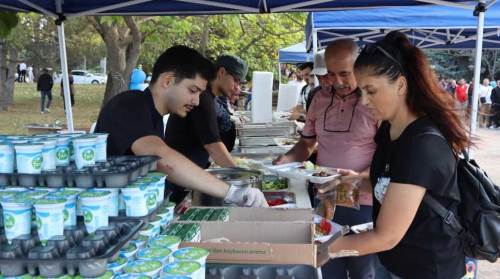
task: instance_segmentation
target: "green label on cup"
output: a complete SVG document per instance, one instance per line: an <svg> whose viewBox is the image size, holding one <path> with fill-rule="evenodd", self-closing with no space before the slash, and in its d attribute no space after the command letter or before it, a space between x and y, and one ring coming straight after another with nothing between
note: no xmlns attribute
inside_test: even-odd
<svg viewBox="0 0 500 279"><path fill-rule="evenodd" d="M14 227L15 223L15 219L12 215L8 214L6 214L4 218L4 225L5 227L10 229L10 228Z"/></svg>
<svg viewBox="0 0 500 279"><path fill-rule="evenodd" d="M63 213L64 217L64 223L65 221L66 223L69 218L69 213L67 209L64 209Z"/></svg>
<svg viewBox="0 0 500 279"><path fill-rule="evenodd" d="M156 200L156 195L148 195L147 200L147 207L150 208L155 207L157 203Z"/></svg>
<svg viewBox="0 0 500 279"><path fill-rule="evenodd" d="M67 160L69 156L69 152L68 149L61 149L57 151L56 155L58 160Z"/></svg>
<svg viewBox="0 0 500 279"><path fill-rule="evenodd" d="M83 151L82 156L85 161L90 161L94 160L95 154L94 150L90 149L87 149Z"/></svg>
<svg viewBox="0 0 500 279"><path fill-rule="evenodd" d="M42 222L39 216L37 216L36 219L36 225L39 230L42 228Z"/></svg>
<svg viewBox="0 0 500 279"><path fill-rule="evenodd" d="M90 211L86 211L84 214L84 222L87 223L91 223L93 219L93 216L91 212Z"/></svg>
<svg viewBox="0 0 500 279"><path fill-rule="evenodd" d="M32 167L37 170L41 169L42 166L43 158L42 156L36 156L38 157L33 158L32 163Z"/></svg>

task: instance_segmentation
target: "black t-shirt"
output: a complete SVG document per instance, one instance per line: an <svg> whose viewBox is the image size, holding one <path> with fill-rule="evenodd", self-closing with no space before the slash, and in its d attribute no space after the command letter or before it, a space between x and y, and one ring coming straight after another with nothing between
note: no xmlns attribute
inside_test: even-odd
<svg viewBox="0 0 500 279"><path fill-rule="evenodd" d="M200 167L207 168L209 163L209 153L205 150L204 145L221 141L218 127L217 118L214 107L214 97L209 89L200 95L199 105L189 112L185 118L180 117L175 115L171 115L168 121L165 134L166 143L172 148L178 151Z"/></svg>
<svg viewBox="0 0 500 279"><path fill-rule="evenodd" d="M155 108L153 98L148 87L144 92L136 90L126 91L112 98L102 109L99 115L95 130L96 133L101 132L109 134L108 138L107 151L108 155L133 155L131 148L133 143L137 140L145 136L157 136L163 139L163 118Z"/></svg>
<svg viewBox="0 0 500 279"><path fill-rule="evenodd" d="M391 182L417 185L422 187L447 208L456 212L460 198L456 178L456 161L452 151L448 144L444 139L437 136L423 133L440 130L426 117L421 117L409 125L397 140L391 141L389 133L390 125L387 121L382 124L375 138L377 148L372 162L370 175L372 184L374 188L373 211L373 218L375 223L381 206L379 199L382 191L376 187L378 178L384 177L386 162L390 166L387 174ZM448 279L461 278L465 273L463 249L457 236L446 223L425 204L422 202L408 230L402 240L392 249L378 254L381 261L388 270L404 279L413 278L444 278Z"/></svg>

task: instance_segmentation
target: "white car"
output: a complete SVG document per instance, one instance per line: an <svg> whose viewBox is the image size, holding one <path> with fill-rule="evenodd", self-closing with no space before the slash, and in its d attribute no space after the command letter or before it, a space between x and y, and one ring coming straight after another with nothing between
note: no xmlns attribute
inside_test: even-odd
<svg viewBox="0 0 500 279"><path fill-rule="evenodd" d="M93 74L87 71L83 70L72 70L71 72L72 76L73 74L74 84L106 84L107 80L107 76ZM62 78L62 74L56 78L54 82L56 83L60 83Z"/></svg>

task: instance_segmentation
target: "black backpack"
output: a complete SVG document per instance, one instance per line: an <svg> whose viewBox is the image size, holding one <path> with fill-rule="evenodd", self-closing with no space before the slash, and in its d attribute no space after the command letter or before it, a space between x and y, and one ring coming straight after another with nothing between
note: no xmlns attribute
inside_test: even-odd
<svg viewBox="0 0 500 279"><path fill-rule="evenodd" d="M487 260L494 263L500 255L500 189L488 176L485 171L481 169L475 161L471 159L466 151L462 151L462 156L458 158L457 167L457 183L459 188L461 201L458 208L458 219L453 212L447 209L428 193L426 193L423 200L432 210L442 217L444 222L452 227L461 240L465 255L469 257L481 260ZM424 133L431 134L444 138L442 134L436 131Z"/></svg>

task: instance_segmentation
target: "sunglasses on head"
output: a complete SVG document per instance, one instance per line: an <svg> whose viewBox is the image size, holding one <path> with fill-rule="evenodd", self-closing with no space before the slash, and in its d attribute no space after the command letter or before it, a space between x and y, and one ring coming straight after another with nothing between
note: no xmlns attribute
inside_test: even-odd
<svg viewBox="0 0 500 279"><path fill-rule="evenodd" d="M376 44L366 44L363 49L361 53L362 55L363 53L370 54L375 54L377 51L381 53L387 58L393 62L394 64L398 66L401 72L404 72L404 69L399 61L396 59L388 52L382 47L375 43Z"/></svg>

